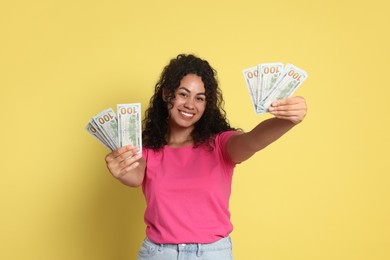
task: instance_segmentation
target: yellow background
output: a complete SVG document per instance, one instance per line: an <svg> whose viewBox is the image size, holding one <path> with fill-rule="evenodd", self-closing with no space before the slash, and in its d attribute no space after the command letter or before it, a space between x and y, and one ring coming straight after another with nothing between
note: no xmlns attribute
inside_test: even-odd
<svg viewBox="0 0 390 260"><path fill-rule="evenodd" d="M106 169L104 158L108 150L83 129L90 118L102 110L120 103L140 102L145 109L161 70L178 53L194 53L207 60L217 69L229 119L233 126L249 130L268 116L255 116L242 74L242 69L266 62L292 63L307 71L310 76L295 94L305 96L309 109L305 121L281 139L236 168L231 203L235 259L300 260L381 260L390 259L390 210L389 119L390 87L388 81L390 53L389 48L390 7L386 0L274 1L250 0L234 1L94 1L88 0L44 1L11 0L0 3L0 161L0 259L63 260L117 260L134 259L144 236L143 212L145 205L141 189L132 189L124 186L111 177Z"/></svg>

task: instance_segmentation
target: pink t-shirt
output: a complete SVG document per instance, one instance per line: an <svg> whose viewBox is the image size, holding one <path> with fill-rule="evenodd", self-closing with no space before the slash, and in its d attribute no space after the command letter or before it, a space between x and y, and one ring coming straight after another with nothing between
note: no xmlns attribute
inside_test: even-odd
<svg viewBox="0 0 390 260"><path fill-rule="evenodd" d="M144 193L147 205L144 217L147 226L146 234L149 239L156 243L211 243L229 235L233 228L230 221L229 202L230 197L233 171L235 165L231 160L227 152L226 145L229 138L237 132L233 131L227 131L216 136L214 149L212 151L203 146L196 148L189 146L174 148L166 146L161 150L156 152L151 149L143 148L143 155L146 160L146 172L142 188Z"/></svg>

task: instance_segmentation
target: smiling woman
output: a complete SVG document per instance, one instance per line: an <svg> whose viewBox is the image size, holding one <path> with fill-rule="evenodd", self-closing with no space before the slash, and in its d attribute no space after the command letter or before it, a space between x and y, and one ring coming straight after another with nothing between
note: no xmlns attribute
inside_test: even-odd
<svg viewBox="0 0 390 260"><path fill-rule="evenodd" d="M166 143L170 146L180 146L180 144L187 144L192 139L188 139L192 132L197 121L199 121L205 110L206 104L205 89L201 77L194 74L187 74L180 82L180 86L175 92L175 97L173 100L172 106L169 111L169 126L170 131L169 138Z"/></svg>
<svg viewBox="0 0 390 260"><path fill-rule="evenodd" d="M302 121L306 114L306 102L301 96L277 101L272 104L272 113L275 117L258 124L252 131L245 133L231 127L227 120L222 106L223 100L218 84L215 71L208 62L193 55L182 55L173 58L164 69L156 86L144 119L143 144L143 155L137 155L138 149L131 146L126 146L112 152L106 156L107 166L113 176L126 185L136 187L142 185L147 204L144 218L147 226L145 239L138 256L138 260L167 260L181 259L186 255L190 255L188 259L199 257L204 260L224 260L233 259L230 235L233 228L230 218L229 203L233 172L236 164L249 159L252 155L277 139L298 123Z"/></svg>
<svg viewBox="0 0 390 260"><path fill-rule="evenodd" d="M223 101L223 97L216 78L216 72L205 59L203 60L193 55L185 55L181 54L171 61L164 69L159 80L156 84L155 89L155 93L152 97L148 108L145 115L143 137L143 142L144 146L155 149L160 149L169 142L167 134L171 135L173 130L168 123L171 122L169 114L178 112L177 108L171 109L181 103L179 100L189 100L186 106L181 106L182 110L181 112L193 114L197 124L193 124L193 129L187 129L182 137L184 141L189 137L196 146L203 144L208 145L210 140L214 135L223 131L233 130L226 119L225 112L222 107ZM200 103L204 104L202 115L194 114L195 109L200 109ZM173 136L176 140L179 136ZM187 108L190 104L191 109Z"/></svg>

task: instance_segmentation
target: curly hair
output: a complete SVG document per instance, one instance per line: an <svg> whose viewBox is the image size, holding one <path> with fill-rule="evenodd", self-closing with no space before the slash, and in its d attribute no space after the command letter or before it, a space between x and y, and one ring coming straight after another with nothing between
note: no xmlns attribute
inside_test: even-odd
<svg viewBox="0 0 390 260"><path fill-rule="evenodd" d="M175 58L170 60L169 64L164 68L158 81L155 86L155 91L149 102L149 106L145 113L145 117L143 121L144 129L142 133L143 139L143 146L155 150L160 150L163 146L167 144L167 136L169 133L169 127L168 123L169 115L169 111L173 106L173 101L175 97L175 92L184 76L188 74L194 74L200 77L204 83L206 99L206 107L203 115L196 123L192 132L192 137L194 141L194 146L197 147L204 144L212 149L210 142L214 140L215 135L221 132L235 129L231 127L226 117L226 113L223 108L224 102L221 90L220 90L216 76L217 72L211 67L207 61L193 55L180 54Z"/></svg>

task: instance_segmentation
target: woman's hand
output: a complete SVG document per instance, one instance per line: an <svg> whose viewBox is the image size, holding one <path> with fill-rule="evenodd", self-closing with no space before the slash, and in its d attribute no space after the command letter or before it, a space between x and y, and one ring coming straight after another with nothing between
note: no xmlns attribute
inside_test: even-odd
<svg viewBox="0 0 390 260"><path fill-rule="evenodd" d="M297 124L301 122L304 118L305 117L307 112L307 108L306 103L304 98L300 96L295 96L297 97L294 97L278 100L272 103L270 107L269 108L269 112L275 116L277 118L288 120L295 124Z"/></svg>
<svg viewBox="0 0 390 260"><path fill-rule="evenodd" d="M112 176L129 185L130 186L136 186L140 185L140 180L142 184L144 169L141 169L141 173L137 176L124 176L126 175L139 167L141 162L142 154L136 154L140 150L131 145L127 145L116 150L108 154L105 158L106 164L108 169L112 175ZM144 165L144 163L141 164Z"/></svg>

